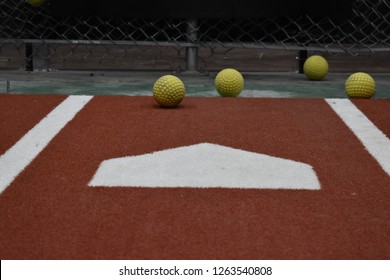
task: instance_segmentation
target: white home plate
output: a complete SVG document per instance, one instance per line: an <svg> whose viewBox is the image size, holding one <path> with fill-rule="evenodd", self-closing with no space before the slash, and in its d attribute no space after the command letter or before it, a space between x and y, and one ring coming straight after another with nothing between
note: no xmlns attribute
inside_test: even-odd
<svg viewBox="0 0 390 280"><path fill-rule="evenodd" d="M100 165L89 185L93 186L122 187L182 187L213 188L217 187L228 188L288 189L300 189L319 190L320 186L317 176L310 165L294 161L251 152L219 145L206 143L175 148L142 155L105 160Z"/></svg>

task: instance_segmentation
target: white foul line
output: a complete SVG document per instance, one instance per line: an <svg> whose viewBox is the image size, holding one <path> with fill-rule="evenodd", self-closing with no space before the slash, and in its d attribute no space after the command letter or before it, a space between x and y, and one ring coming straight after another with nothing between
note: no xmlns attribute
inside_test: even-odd
<svg viewBox="0 0 390 280"><path fill-rule="evenodd" d="M72 120L75 116L94 96L70 96L60 104L53 110L25 135L13 146L2 155L0 157L0 193L2 193L13 181L49 143L62 129L68 122Z"/></svg>
<svg viewBox="0 0 390 280"><path fill-rule="evenodd" d="M369 120L349 99L326 99L326 101L352 131L362 143L370 154L375 158L386 173L390 176L390 139Z"/></svg>

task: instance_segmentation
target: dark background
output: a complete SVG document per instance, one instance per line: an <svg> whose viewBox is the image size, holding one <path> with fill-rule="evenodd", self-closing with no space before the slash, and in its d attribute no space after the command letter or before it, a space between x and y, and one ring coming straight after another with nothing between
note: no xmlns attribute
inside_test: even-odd
<svg viewBox="0 0 390 280"><path fill-rule="evenodd" d="M51 12L56 16L111 16L145 18L237 18L260 17L289 16L303 15L305 14L313 16L339 18L341 19L349 16L352 10L352 4L353 0L329 0L325 1L301 0L135 0L50 0Z"/></svg>

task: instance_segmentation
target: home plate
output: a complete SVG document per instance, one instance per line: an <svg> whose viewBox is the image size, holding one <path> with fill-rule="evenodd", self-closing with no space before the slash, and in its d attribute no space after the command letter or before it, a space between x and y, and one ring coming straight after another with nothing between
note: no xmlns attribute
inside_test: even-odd
<svg viewBox="0 0 390 280"><path fill-rule="evenodd" d="M106 160L101 163L96 173L90 182L88 186L123 187L171 187L218 188L298 189L317 190L321 187L312 166L307 164L286 159L274 157L215 144L202 143L193 145L180 147L136 156L131 156Z"/></svg>

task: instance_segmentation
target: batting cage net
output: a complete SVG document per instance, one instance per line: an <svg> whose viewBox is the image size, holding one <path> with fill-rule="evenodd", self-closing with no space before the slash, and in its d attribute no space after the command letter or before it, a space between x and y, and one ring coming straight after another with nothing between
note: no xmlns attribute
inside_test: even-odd
<svg viewBox="0 0 390 280"><path fill-rule="evenodd" d="M243 70L259 70L263 67L273 71L283 67L283 61L297 58L297 52L318 52L330 55L356 56L363 54L371 55L390 51L390 0L360 0L352 1L352 10L341 17L320 16L305 14L292 15L286 14L244 18L156 18L96 15L54 15L52 11L53 6L50 0L46 0L42 5L39 0L0 0L0 69L105 69L128 70L182 70L203 71L212 70L230 63L242 63ZM278 57L279 64L267 65L267 57ZM330 8L337 10L337 6Z"/></svg>

